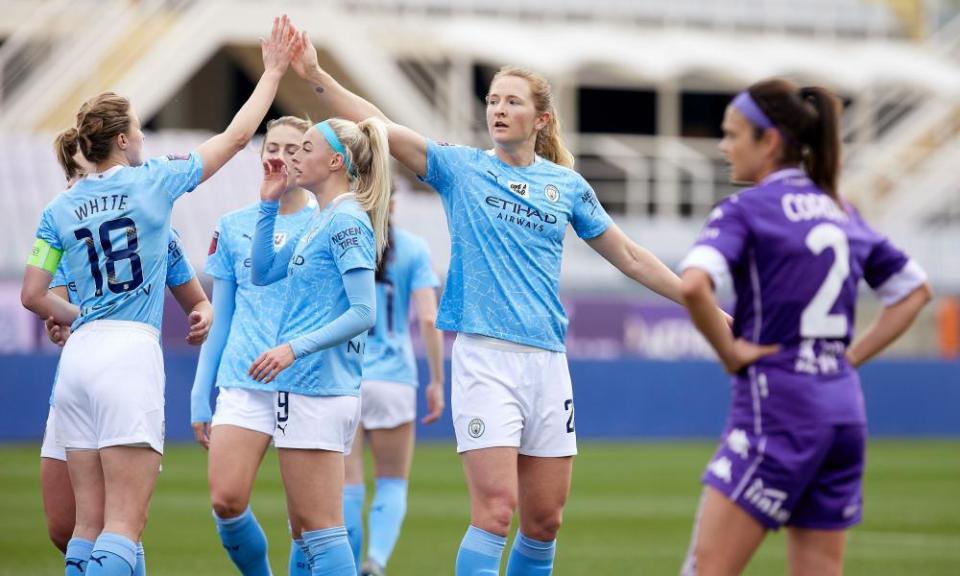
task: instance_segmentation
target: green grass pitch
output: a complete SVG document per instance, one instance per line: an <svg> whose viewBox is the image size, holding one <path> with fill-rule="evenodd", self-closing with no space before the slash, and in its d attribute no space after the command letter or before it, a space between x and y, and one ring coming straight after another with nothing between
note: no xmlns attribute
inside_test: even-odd
<svg viewBox="0 0 960 576"><path fill-rule="evenodd" d="M555 572L558 576L630 574L676 574L685 552L699 492L698 477L714 446L710 443L582 443L576 463L574 483L560 538ZM865 522L850 533L846 569L847 575L960 575L960 441L875 441L869 446ZM144 539L150 576L236 574L218 541L209 510L204 450L192 445L170 445L167 452ZM459 541L467 524L469 507L461 469L452 444L421 444L416 455L406 524L389 568L390 576L450 575ZM46 538L40 503L38 446L0 446L0 575L62 574L62 559ZM288 549L284 504L274 451L269 451L255 489L253 507L269 538L271 559L275 574L285 574ZM766 541L746 574L759 575L786 573L783 536L773 535Z"/></svg>

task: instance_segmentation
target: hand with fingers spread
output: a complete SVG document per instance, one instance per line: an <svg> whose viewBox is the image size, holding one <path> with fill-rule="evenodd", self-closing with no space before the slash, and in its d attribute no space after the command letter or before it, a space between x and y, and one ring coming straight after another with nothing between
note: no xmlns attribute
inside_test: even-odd
<svg viewBox="0 0 960 576"><path fill-rule="evenodd" d="M263 174L264 178L261 187L260 196L262 201L278 201L287 187L288 177L288 173L286 165L282 159L274 158L263 161Z"/></svg>
<svg viewBox="0 0 960 576"><path fill-rule="evenodd" d="M193 422L191 425L195 436L195 440L206 449L209 450L210 442L210 422Z"/></svg>
<svg viewBox="0 0 960 576"><path fill-rule="evenodd" d="M260 355L251 366L248 373L254 380L262 382L265 384L272 382L280 372L289 367L296 359L292 348L289 343L285 343L270 350Z"/></svg>
<svg viewBox="0 0 960 576"><path fill-rule="evenodd" d="M58 324L53 317L49 317L44 321L46 333L51 342L58 346L63 347L69 337L71 332L70 325Z"/></svg>
<svg viewBox="0 0 960 576"><path fill-rule="evenodd" d="M213 322L213 313L212 308L208 303L204 306L199 306L191 312L188 318L189 322L189 331L186 340L189 345L200 345L206 340Z"/></svg>
<svg viewBox="0 0 960 576"><path fill-rule="evenodd" d="M269 39L260 40L265 73L272 72L281 75L285 73L292 59L299 40L295 29L287 16L282 16L274 19L272 31Z"/></svg>
<svg viewBox="0 0 960 576"><path fill-rule="evenodd" d="M425 391L428 413L420 420L424 424L430 424L438 420L442 414L445 407L445 398L443 381L432 382L426 387Z"/></svg>

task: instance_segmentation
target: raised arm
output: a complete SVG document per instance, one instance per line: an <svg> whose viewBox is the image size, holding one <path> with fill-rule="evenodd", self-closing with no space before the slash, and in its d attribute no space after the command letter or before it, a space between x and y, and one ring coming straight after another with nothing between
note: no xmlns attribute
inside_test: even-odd
<svg viewBox="0 0 960 576"><path fill-rule="evenodd" d="M282 194L287 182L287 171L285 163L279 159L271 159L263 162L264 178L261 188L261 200L257 224L254 235L251 259L251 282L255 285L262 286L276 282L286 277L288 265L295 248L296 242L289 242L279 251L275 251L273 242L275 222L279 211L279 198Z"/></svg>
<svg viewBox="0 0 960 576"><path fill-rule="evenodd" d="M586 241L588 245L629 278L645 286L656 293L682 305L680 278L654 255L634 242L615 224L611 224L602 234Z"/></svg>
<svg viewBox="0 0 960 576"><path fill-rule="evenodd" d="M290 62L297 40L294 29L285 15L280 18L275 18L270 38L261 42L264 71L252 94L223 132L211 138L198 147L197 152L202 161L203 167L201 181L205 181L214 174L249 142L268 111L275 97L280 81Z"/></svg>
<svg viewBox="0 0 960 576"><path fill-rule="evenodd" d="M443 333L435 327L437 312L437 301L436 290L432 287L418 289L413 292L413 300L419 324L420 331L426 350L430 375L430 381L425 391L428 407L428 414L421 420L425 424L429 424L439 419L445 406L444 389L445 376L444 371L444 360Z"/></svg>
<svg viewBox="0 0 960 576"><path fill-rule="evenodd" d="M390 151L392 156L402 164L421 177L426 176L427 158L427 142L425 137L411 129L393 122L376 106L345 88L319 66L316 50L306 31L300 31L297 35L297 40L291 65L296 73L309 84L315 94L325 106L332 110L335 116L358 122L374 116L383 120L387 126Z"/></svg>

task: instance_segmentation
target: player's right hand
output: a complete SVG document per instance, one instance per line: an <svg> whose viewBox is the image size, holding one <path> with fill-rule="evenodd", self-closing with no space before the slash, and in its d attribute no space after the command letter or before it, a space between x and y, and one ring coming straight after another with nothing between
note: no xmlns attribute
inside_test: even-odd
<svg viewBox="0 0 960 576"><path fill-rule="evenodd" d="M282 74L286 72L293 56L298 39L296 32L287 16L283 15L282 17L274 18L270 39L266 40L260 39L265 73L269 72Z"/></svg>
<svg viewBox="0 0 960 576"><path fill-rule="evenodd" d="M735 340L732 347L725 356L721 359L727 372L731 374L735 374L744 368L753 364L759 359L779 352L780 348L779 344L765 345L757 344L740 338Z"/></svg>
<svg viewBox="0 0 960 576"><path fill-rule="evenodd" d="M282 195L286 188L288 174L286 165L283 160L274 158L263 161L264 179L261 186L260 196L262 201L277 201Z"/></svg>
<svg viewBox="0 0 960 576"><path fill-rule="evenodd" d="M193 422L191 425L197 442L202 445L205 449L209 449L210 437L209 439L210 426L210 422Z"/></svg>
<svg viewBox="0 0 960 576"><path fill-rule="evenodd" d="M44 320L45 328L47 335L51 342L63 348L71 332L70 326L57 323L52 316Z"/></svg>
<svg viewBox="0 0 960 576"><path fill-rule="evenodd" d="M311 79L315 80L316 74L321 70L318 61L317 52L307 32L305 31L299 31L297 35L297 41L294 47L293 59L291 62L291 66L295 72L301 79L310 81Z"/></svg>

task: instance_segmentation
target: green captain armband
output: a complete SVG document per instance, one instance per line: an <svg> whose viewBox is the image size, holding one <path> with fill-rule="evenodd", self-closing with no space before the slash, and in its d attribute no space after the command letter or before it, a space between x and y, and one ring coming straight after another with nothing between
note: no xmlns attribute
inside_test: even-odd
<svg viewBox="0 0 960 576"><path fill-rule="evenodd" d="M52 275L55 275L58 266L63 254L62 250L53 247L43 239L37 238L26 264L45 270Z"/></svg>

